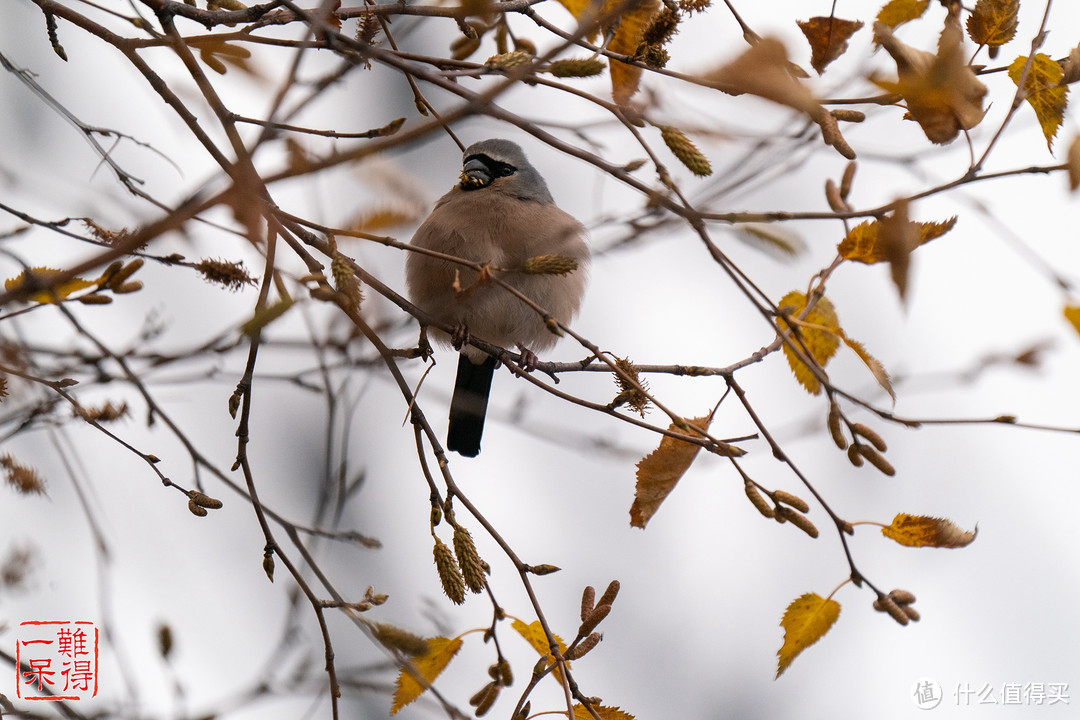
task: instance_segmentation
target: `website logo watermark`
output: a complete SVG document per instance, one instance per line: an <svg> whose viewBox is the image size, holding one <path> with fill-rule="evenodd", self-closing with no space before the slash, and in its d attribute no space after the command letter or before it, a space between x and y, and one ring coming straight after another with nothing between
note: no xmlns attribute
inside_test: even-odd
<svg viewBox="0 0 1080 720"><path fill-rule="evenodd" d="M1069 706L1071 700L1069 686L1067 682L1005 682L1000 684L959 682L947 690L932 678L920 678L912 684L909 695L913 703L921 709L928 710L934 709L948 699L944 704L959 707L994 706L1026 706L1030 707Z"/></svg>

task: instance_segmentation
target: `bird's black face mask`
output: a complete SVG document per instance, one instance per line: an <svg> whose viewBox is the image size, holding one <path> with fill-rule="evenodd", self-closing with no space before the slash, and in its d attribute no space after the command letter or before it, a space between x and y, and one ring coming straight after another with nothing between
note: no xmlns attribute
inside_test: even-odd
<svg viewBox="0 0 1080 720"><path fill-rule="evenodd" d="M466 157L460 177L460 188L464 190L474 190L489 186L496 178L508 176L514 174L517 168L507 163L495 160L484 154L479 154Z"/></svg>

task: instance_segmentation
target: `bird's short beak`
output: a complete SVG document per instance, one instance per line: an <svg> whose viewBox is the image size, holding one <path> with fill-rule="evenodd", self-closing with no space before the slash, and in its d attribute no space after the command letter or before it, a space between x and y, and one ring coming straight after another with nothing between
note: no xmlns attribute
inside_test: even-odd
<svg viewBox="0 0 1080 720"><path fill-rule="evenodd" d="M462 189L470 190L485 187L491 183L493 178L485 163L477 157L469 160L465 163L460 177Z"/></svg>

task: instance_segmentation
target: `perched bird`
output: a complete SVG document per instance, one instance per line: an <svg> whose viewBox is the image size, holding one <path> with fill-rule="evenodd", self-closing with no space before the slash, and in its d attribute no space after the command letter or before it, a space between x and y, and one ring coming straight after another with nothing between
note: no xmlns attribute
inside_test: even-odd
<svg viewBox="0 0 1080 720"><path fill-rule="evenodd" d="M577 312L585 290L589 253L582 224L556 206L542 177L515 143L502 139L490 139L473 144L464 151L460 182L441 198L413 237L410 245L494 267L493 275L523 294L561 323L568 323ZM438 341L460 349L455 389L450 408L447 447L465 456L475 457L479 452L490 388L497 360L466 342L470 334L500 347L520 347L528 370L536 363L534 352L550 349L558 339L536 311L496 283L459 264L412 251L406 259L406 279L410 300L436 319L457 328L453 336L433 328L432 335ZM522 272L527 260L546 255L563 257L551 259L557 272L535 274Z"/></svg>

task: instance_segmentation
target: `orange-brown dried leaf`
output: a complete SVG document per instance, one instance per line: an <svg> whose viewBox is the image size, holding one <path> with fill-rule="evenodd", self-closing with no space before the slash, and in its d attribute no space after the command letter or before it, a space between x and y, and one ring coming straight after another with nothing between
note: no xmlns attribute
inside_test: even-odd
<svg viewBox="0 0 1080 720"><path fill-rule="evenodd" d="M839 603L831 599L823 598L814 593L806 593L789 604L780 623L785 631L784 642L778 653L778 668L776 677L780 676L790 665L795 657L826 634L838 618L841 608Z"/></svg>
<svg viewBox="0 0 1080 720"><path fill-rule="evenodd" d="M511 626L545 659L548 664L553 663L554 659L550 652L549 642L541 624L538 620L528 624L519 619L514 619ZM561 654L566 651L566 645L558 635L553 635ZM562 674L559 668L555 667L552 672L561 684L562 682Z"/></svg>
<svg viewBox="0 0 1080 720"><path fill-rule="evenodd" d="M814 306L797 325L804 345L816 362L823 368L834 355L839 346L840 338L843 334L833 305L827 298L821 297ZM821 384L816 374L802 360L786 341L783 346L784 353L795 377L811 394L818 394L821 389ZM798 318L802 313L807 301L805 294L798 291L791 291L781 299L778 307L789 312L791 318ZM781 332L788 330L789 324L782 318L777 318L776 325Z"/></svg>
<svg viewBox="0 0 1080 720"><path fill-rule="evenodd" d="M850 338L846 334L841 337L846 345L855 353L871 372L878 383L889 395L895 404L897 398L891 383L890 375L882 363L869 353L861 343Z"/></svg>
<svg viewBox="0 0 1080 720"><path fill-rule="evenodd" d="M1061 65L1043 53L1036 53L1024 82L1024 89L1027 101L1035 111L1049 149L1053 150L1053 142L1062 123L1068 99L1067 94L1068 88L1060 84L1064 74ZM1027 56L1020 56L1011 63L1008 69L1009 77L1018 85L1027 60Z"/></svg>
<svg viewBox="0 0 1080 720"><path fill-rule="evenodd" d="M904 23L922 17L929 4L929 0L891 0L882 7L875 20L893 28L897 27Z"/></svg>
<svg viewBox="0 0 1080 720"><path fill-rule="evenodd" d="M723 67L706 74L705 79L718 84L721 90L733 95L750 94L790 107L805 113L820 126L823 140L848 159L854 159L855 151L847 144L840 131L835 117L824 110L808 87L801 83L793 73L800 69L789 61L786 49L780 40L773 38L762 38L737 58Z"/></svg>
<svg viewBox="0 0 1080 720"><path fill-rule="evenodd" d="M811 47L811 65L820 75L828 65L847 51L849 38L864 25L861 21L844 20L839 17L813 17L806 21L797 21L798 26L806 37Z"/></svg>
<svg viewBox="0 0 1080 720"><path fill-rule="evenodd" d="M600 705L592 704L591 707L602 720L636 720L634 716L616 707L608 707ZM582 704L578 703L573 706L575 718L592 718L588 711Z"/></svg>
<svg viewBox="0 0 1080 720"><path fill-rule="evenodd" d="M773 38L762 38L730 63L710 73L707 78L727 86L725 90L735 94L748 93L805 112L815 119L822 113L821 107L809 89L792 76L786 48L780 40Z"/></svg>
<svg viewBox="0 0 1080 720"><path fill-rule="evenodd" d="M837 249L840 255L846 259L867 264L872 264L889 260L879 241L880 220L863 221L863 222L853 227L839 244ZM943 222L917 222L913 224L918 226L918 245L922 245L949 232L956 225L957 217L953 217Z"/></svg>
<svg viewBox="0 0 1080 720"><path fill-rule="evenodd" d="M620 54L634 56L642 42L644 31L648 27L660 6L659 0L643 0L626 4L623 0L606 0L600 8L591 0L558 0L581 25L595 25L596 17L604 17L613 10L622 7L621 16L616 19L606 18L606 25L617 25L614 35L607 49ZM642 69L612 59L609 68L612 84L612 96L617 104L625 106L638 90ZM601 27L597 26L586 35L589 40L594 40Z"/></svg>
<svg viewBox="0 0 1080 720"><path fill-rule="evenodd" d="M1012 40L1016 33L1018 22L1019 0L978 0L966 24L969 36L976 44L997 47L1005 44Z"/></svg>
<svg viewBox="0 0 1080 720"><path fill-rule="evenodd" d="M889 264L891 277L902 301L906 298L906 291L911 260L911 253L921 244L917 225L908 219L908 201L904 199L893 203L893 211L880 222L877 244L885 260Z"/></svg>
<svg viewBox="0 0 1080 720"><path fill-rule="evenodd" d="M986 86L980 82L966 60L963 45L963 34L957 18L950 14L941 33L936 54L915 49L899 41L886 24L879 22L874 25L875 38L893 58L897 65L898 78L895 82L872 78L879 87L900 94L906 103L909 116L920 125L928 139L937 144L945 144L954 140L961 130L968 130L976 126L984 117L983 100L987 92Z"/></svg>
<svg viewBox="0 0 1080 720"><path fill-rule="evenodd" d="M899 512L890 525L882 528L882 534L902 545L912 547L929 547L952 548L964 547L975 539L978 531L965 531L947 519L927 516L915 516Z"/></svg>
<svg viewBox="0 0 1080 720"><path fill-rule="evenodd" d="M693 462L702 446L665 436L661 439L659 446L637 464L637 481L634 500L630 512L632 526L644 529L647 523ZM702 430L707 430L711 421L711 416L688 420L689 424ZM687 433L673 423L668 429L673 432Z"/></svg>
<svg viewBox="0 0 1080 720"><path fill-rule="evenodd" d="M642 0L636 3L631 3L628 9L621 16L617 30L607 48L613 52L626 55L634 55L642 40L643 34L660 6L659 0ZM626 106L638 90L642 69L622 62L612 60L609 67L612 85L612 96L617 105ZM608 0L604 8L606 9L620 0Z"/></svg>
<svg viewBox="0 0 1080 720"><path fill-rule="evenodd" d="M390 714L395 714L401 709L418 698L446 667L463 644L461 638L434 637L427 640L428 646L427 652L412 659L412 664L423 679L423 683L415 677L408 667L402 668L398 676Z"/></svg>
<svg viewBox="0 0 1080 720"><path fill-rule="evenodd" d="M44 304L51 304L65 299L74 292L93 286L96 282L77 277L73 277L53 287L49 290L40 290L29 295L26 299L29 301ZM50 285L50 278L62 274L63 270L39 266L24 271L15 277L6 279L4 285L6 291L16 293L23 289L28 280L28 272L33 278L32 285Z"/></svg>

